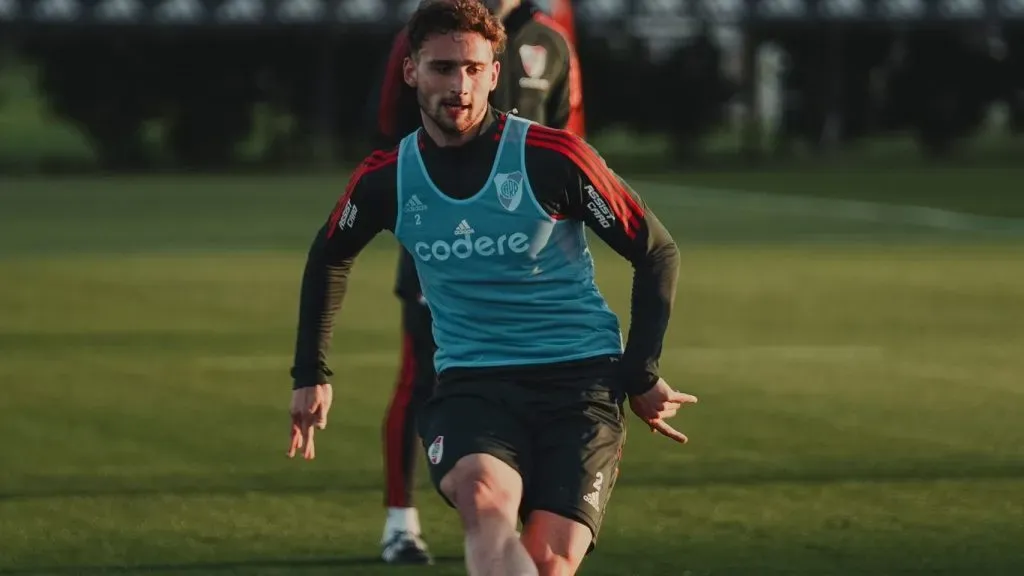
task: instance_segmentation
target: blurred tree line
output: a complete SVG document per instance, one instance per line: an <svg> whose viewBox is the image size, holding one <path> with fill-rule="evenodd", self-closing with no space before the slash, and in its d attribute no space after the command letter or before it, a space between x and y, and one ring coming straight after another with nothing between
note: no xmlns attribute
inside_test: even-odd
<svg viewBox="0 0 1024 576"><path fill-rule="evenodd" d="M0 34L0 171L41 171L91 169L122 172L161 170L235 170L245 167L273 168L327 166L355 162L367 152L368 98L387 53L393 31L377 27L359 31L202 28L182 33L127 28L99 31L83 27ZM668 46L623 33L614 38L581 22L578 34L589 133L595 141L622 132L658 139L657 161L681 165L706 160L711 149L746 158L785 156L799 149L812 156L845 150L887 134L909 134L921 154L941 158L956 150L959 143L983 130L993 107L1002 111L999 129L1008 136L1024 132L1024 26L902 29L866 26L776 26L747 30L701 25Z"/></svg>

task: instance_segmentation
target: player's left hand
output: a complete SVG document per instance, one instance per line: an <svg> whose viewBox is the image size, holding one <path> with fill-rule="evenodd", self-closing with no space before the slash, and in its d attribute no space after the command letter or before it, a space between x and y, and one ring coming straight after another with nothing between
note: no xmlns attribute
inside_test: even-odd
<svg viewBox="0 0 1024 576"><path fill-rule="evenodd" d="M314 428L324 429L327 424L327 418L333 399L333 391L330 384L319 384L315 386L293 390L290 410L291 420L291 429L290 446L286 456L293 458L299 448L304 448L304 458L310 460L315 458L314 433Z"/></svg>
<svg viewBox="0 0 1024 576"><path fill-rule="evenodd" d="M679 408L684 404L697 403L698 399L694 396L677 391L667 384L664 380L659 378L655 386L643 394L629 397L630 406L634 413L651 427L652 432L659 433L680 443L684 444L688 442L687 436L676 430L664 420L675 416Z"/></svg>

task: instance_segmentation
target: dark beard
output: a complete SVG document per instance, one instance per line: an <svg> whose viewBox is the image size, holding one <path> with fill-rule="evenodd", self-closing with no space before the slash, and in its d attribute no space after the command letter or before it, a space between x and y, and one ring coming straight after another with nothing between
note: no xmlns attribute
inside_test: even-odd
<svg viewBox="0 0 1024 576"><path fill-rule="evenodd" d="M424 97L417 91L417 102L422 113L431 119L434 123L441 131L450 136L461 136L468 132L461 131L445 118L443 104L437 111L432 111L429 106ZM472 120L469 125L471 130L478 125L488 109L485 107L479 117Z"/></svg>

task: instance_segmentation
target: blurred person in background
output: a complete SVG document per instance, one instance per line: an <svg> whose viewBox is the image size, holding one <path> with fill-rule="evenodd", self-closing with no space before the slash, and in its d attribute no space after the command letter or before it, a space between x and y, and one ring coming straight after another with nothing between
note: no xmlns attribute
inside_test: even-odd
<svg viewBox="0 0 1024 576"><path fill-rule="evenodd" d="M386 520L381 542L383 561L396 564L430 564L432 560L422 535L418 512L413 503L415 461L419 450L415 422L416 416L432 394L435 386L434 355L436 348L432 332L432 317L423 297L413 258L401 247L395 289L402 305L402 337L400 369L392 399L386 412L383 428ZM584 119L579 64L571 38L573 33L529 0L483 0L483 4L503 22L508 39L507 49L498 56L500 67L498 87L491 93L490 102L497 110L512 111L526 119L584 136ZM415 90L403 81L403 63L409 56L408 32L404 27L396 36L385 66L378 93L372 95L375 146L384 149L396 146L403 137L421 126L421 116ZM572 9L568 0L553 0L550 7L560 20L572 23Z"/></svg>

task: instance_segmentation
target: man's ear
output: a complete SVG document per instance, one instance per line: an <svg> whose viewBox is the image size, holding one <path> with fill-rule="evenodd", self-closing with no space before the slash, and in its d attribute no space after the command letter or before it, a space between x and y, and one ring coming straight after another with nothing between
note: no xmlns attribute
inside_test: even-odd
<svg viewBox="0 0 1024 576"><path fill-rule="evenodd" d="M417 87L417 67L413 57L406 57L403 61L403 74L405 83L409 86L414 88Z"/></svg>
<svg viewBox="0 0 1024 576"><path fill-rule="evenodd" d="M500 69L501 65L499 61L495 60L492 67L492 72L490 84L490 91L495 90L497 85L500 73Z"/></svg>

